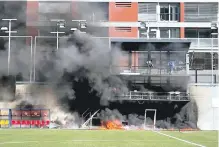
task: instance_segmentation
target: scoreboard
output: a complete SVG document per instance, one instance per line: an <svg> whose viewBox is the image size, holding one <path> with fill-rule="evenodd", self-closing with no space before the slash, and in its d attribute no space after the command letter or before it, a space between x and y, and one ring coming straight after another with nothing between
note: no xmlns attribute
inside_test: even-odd
<svg viewBox="0 0 219 147"><path fill-rule="evenodd" d="M37 128L48 127L48 126L50 122L50 110L48 109L0 109L0 128Z"/></svg>

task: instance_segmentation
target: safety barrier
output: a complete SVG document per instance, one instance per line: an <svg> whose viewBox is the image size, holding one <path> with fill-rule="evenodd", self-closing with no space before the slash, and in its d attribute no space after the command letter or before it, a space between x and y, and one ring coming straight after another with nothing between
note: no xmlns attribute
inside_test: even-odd
<svg viewBox="0 0 219 147"><path fill-rule="evenodd" d="M50 121L50 110L48 109L0 109L0 128L45 128L49 127Z"/></svg>

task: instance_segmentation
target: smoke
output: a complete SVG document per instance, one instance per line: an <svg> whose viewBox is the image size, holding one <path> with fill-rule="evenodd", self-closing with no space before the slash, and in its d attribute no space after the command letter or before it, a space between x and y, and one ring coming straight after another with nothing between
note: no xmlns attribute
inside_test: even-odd
<svg viewBox="0 0 219 147"><path fill-rule="evenodd" d="M108 105L108 101L111 97L111 91L113 86L119 86L125 92L129 91L126 85L122 80L117 77L111 76L110 69L110 65L111 59L109 45L100 39L94 39L92 35L86 34L81 34L80 32L76 32L68 36L64 36L60 41L60 46L58 52L55 46L51 45L48 41L41 42L37 45L37 49L35 59L35 63L37 75L37 80L47 83L53 83L44 85L34 86L37 84L21 84L16 86L16 92L17 94L20 88L21 92L14 99L8 98L13 96L12 92L6 91L1 91L1 104L5 107L11 106L12 109L18 105L32 105L33 109L35 105L45 105L47 109L51 109L51 119L65 126L77 126L77 122L81 122L79 116L76 112L70 114L68 106L66 103L66 99L75 99L75 93L72 87L72 82L81 78L88 79L91 90L96 91L96 95L100 98L100 103L103 105ZM30 52L25 43L11 41L11 48L18 48L11 61L10 74L15 77L19 72L22 76L21 80L29 79L29 70L31 66L30 57ZM0 52L1 61L2 59L0 74L5 76L7 73L7 43L4 44L5 50ZM66 74L74 75L73 81L69 81L62 77ZM117 57L122 54L119 48L117 48L113 55ZM83 10L87 10L92 9L87 5L83 5ZM82 5L78 5L79 9L77 10L82 10ZM79 16L83 19L85 13L81 13L77 12L84 15ZM115 62L119 62L119 59L114 58ZM13 16L13 12L9 15ZM100 14L98 17L102 17ZM48 92L48 90L53 92ZM19 13L17 13L20 17Z"/></svg>
<svg viewBox="0 0 219 147"><path fill-rule="evenodd" d="M18 33L20 34L24 34L26 30L25 28L26 20L26 2L24 1L18 1L20 2L14 1L1 1L0 4L0 20L5 19L18 19L15 21L13 21L12 26L12 30L19 30ZM0 21L0 27L8 27L8 21ZM1 36L3 33L4 32L1 32Z"/></svg>
<svg viewBox="0 0 219 147"><path fill-rule="evenodd" d="M176 113L175 113L173 117L167 117L167 118L163 120L157 119L156 122L156 128L166 129L170 129L174 128L176 129L191 128L196 129L197 127L198 114L198 110L196 102L193 100L191 100L191 101L181 108L180 112ZM114 120L118 120L122 122L128 122L128 125L130 126L134 125L133 126L143 127L144 126L145 116L143 115L134 114L122 115L117 109L111 110L107 108L106 109L101 111L98 115L101 120L105 121ZM149 125L153 126L154 120L154 114L150 116L147 115L146 124ZM158 109L157 114L158 116L159 111Z"/></svg>
<svg viewBox="0 0 219 147"><path fill-rule="evenodd" d="M100 100L99 102L101 106L108 106L110 100L112 100L112 90L116 88L120 89L119 94L127 93L129 89L126 82L119 77L113 75L112 77L110 63L117 64L121 62L120 58L125 56L118 45L112 48L113 52L109 48L108 40L93 38L97 35L102 36L106 35L104 31L94 28L96 27L89 24L93 21L88 21L88 34L83 34L77 31L73 34L68 32L65 34L69 34L60 39L59 49L56 51L56 40L43 38L39 39L37 43L37 48L35 56L36 77L36 81L45 83L42 86L35 83L16 85L16 95L14 99L13 93L6 88L1 88L1 106L6 108L7 107L14 108L18 105L28 105L34 107L37 105L44 105L46 108L51 110L51 119L56 122L66 127L78 127L81 119L76 111L71 112L67 101L77 99L74 89L74 81L87 80L90 88L88 93L94 93ZM20 81L29 81L30 69L32 65L30 58L30 48L26 44L26 38L21 41L13 39L11 43L11 47L13 51L10 66L10 74L14 76L20 75ZM95 4L90 5L90 3L75 3L75 18L80 19L90 19L87 16L95 11L95 20L107 20L105 16L106 8ZM189 111L193 112L193 105L188 105L186 108L182 109L182 112L176 115L174 123L168 120L162 121L158 120L157 127L181 127L183 122L187 125L193 125L193 117L187 114ZM19 20L13 23L13 29L15 29L22 33L24 28L19 25L27 22L23 19L26 12L23 6L19 6L17 2L14 2L9 5L10 9L3 9L1 17L10 17L15 16ZM141 125L144 117L136 114L131 114L124 116L117 110L106 109L105 111L101 111L101 116L103 120L114 119L118 119L122 121L127 121L133 125ZM7 61L8 54L7 49L8 46L7 39L3 39L3 46L1 43L0 60L0 76L7 75L8 62ZM62 7L57 8L49 8L52 9L61 11ZM141 86L141 90L147 91L147 89ZM87 89L80 88L81 91L87 91ZM5 21L1 26L8 25ZM181 80L180 80L177 85L181 84ZM148 118L149 123L153 122ZM149 46L148 48L153 48L153 46ZM120 71L113 71L117 73ZM14 10L9 12L8 10Z"/></svg>

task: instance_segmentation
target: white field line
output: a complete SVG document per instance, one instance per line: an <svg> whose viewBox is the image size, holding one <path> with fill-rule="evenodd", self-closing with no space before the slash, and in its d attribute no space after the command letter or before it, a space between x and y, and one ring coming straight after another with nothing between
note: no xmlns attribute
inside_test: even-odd
<svg viewBox="0 0 219 147"><path fill-rule="evenodd" d="M0 146L2 144L19 144L32 143L36 143L41 142L41 143L45 142L43 143L48 143L52 142L50 143L57 142L61 143L68 142L154 142L159 140L97 140L87 139L89 140L83 139L79 139L77 140L63 140L59 141L55 140L41 141L43 140L39 141L41 140L35 141L12 141L4 142L0 142ZM160 140L159 141L165 142L169 142L171 141L165 140Z"/></svg>
<svg viewBox="0 0 219 147"><path fill-rule="evenodd" d="M175 139L189 144L201 147L206 147L206 146L199 144L195 143L185 140L172 136L165 134L157 131L153 131L155 132L162 135L167 136L167 137Z"/></svg>
<svg viewBox="0 0 219 147"><path fill-rule="evenodd" d="M71 142L147 142L145 143L150 142L171 142L171 140L89 140L80 139L76 140L63 140L59 141L55 140L41 141L43 140L33 141L12 141L4 142L0 142L0 145L5 144L20 144L35 143L52 143L56 142L60 143ZM211 141L201 141L204 142L213 142ZM200 146L203 147L205 146Z"/></svg>

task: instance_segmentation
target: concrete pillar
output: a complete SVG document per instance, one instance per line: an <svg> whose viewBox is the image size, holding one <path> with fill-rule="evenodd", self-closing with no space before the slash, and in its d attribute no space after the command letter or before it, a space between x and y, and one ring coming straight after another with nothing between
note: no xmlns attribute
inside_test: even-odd
<svg viewBox="0 0 219 147"><path fill-rule="evenodd" d="M217 130L219 129L218 124L219 126L219 113L218 111L219 109L216 105L215 107L215 103L218 103L219 99L219 93L218 89L219 87L217 86L214 87L209 85L203 85L199 86L191 86L190 88L190 92L191 98L195 100L197 104L198 108L198 120L197 124L199 129L204 130Z"/></svg>

